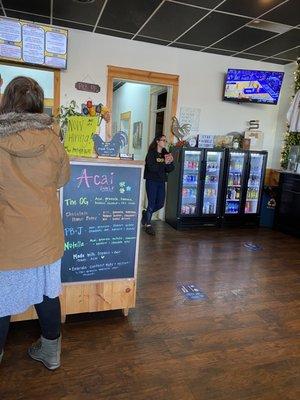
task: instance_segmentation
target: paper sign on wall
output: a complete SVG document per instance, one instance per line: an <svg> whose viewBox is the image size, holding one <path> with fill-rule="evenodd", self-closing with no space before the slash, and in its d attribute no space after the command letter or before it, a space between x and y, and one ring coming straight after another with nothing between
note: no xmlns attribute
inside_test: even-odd
<svg viewBox="0 0 300 400"><path fill-rule="evenodd" d="M67 152L71 156L88 157L92 157L94 152L94 143L91 137L96 133L98 125L98 117L74 116L68 118L68 126L64 142L64 146Z"/></svg>
<svg viewBox="0 0 300 400"><path fill-rule="evenodd" d="M214 146L214 135L199 135L198 143L198 147L201 148L213 148Z"/></svg>
<svg viewBox="0 0 300 400"><path fill-rule="evenodd" d="M199 132L200 120L200 111L202 111L198 108L186 107L181 107L180 110L180 114L179 121L181 125L186 124L190 124L191 128L191 133L197 133Z"/></svg>

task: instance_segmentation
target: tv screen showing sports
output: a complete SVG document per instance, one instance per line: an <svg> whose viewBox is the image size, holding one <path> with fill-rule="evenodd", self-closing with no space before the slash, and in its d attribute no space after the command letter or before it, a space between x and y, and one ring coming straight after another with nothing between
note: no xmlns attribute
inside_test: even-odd
<svg viewBox="0 0 300 400"><path fill-rule="evenodd" d="M264 104L272 104L276 105L278 101L284 74L283 72L269 71L250 70L232 69L228 69L225 85L224 96L224 100L243 102L250 102Z"/></svg>
<svg viewBox="0 0 300 400"><path fill-rule="evenodd" d="M21 20L13 19L4 17L0 17L0 59L14 61L31 64L41 65L53 68L64 69L67 67L67 52L68 30Z"/></svg>

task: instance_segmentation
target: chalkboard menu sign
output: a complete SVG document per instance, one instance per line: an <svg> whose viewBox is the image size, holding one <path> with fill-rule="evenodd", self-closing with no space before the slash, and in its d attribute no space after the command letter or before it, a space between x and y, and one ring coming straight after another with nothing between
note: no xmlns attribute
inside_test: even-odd
<svg viewBox="0 0 300 400"><path fill-rule="evenodd" d="M32 64L44 65L50 67L61 69L65 69L67 65L67 49L68 31L65 29L53 27L5 17L0 17L0 58Z"/></svg>
<svg viewBox="0 0 300 400"><path fill-rule="evenodd" d="M95 163L71 162L72 171L70 181L61 192L61 202L65 236L65 251L62 261L62 282L80 282L131 278L135 278L135 272L138 226L138 216L141 174L141 168L137 166L105 165Z"/></svg>

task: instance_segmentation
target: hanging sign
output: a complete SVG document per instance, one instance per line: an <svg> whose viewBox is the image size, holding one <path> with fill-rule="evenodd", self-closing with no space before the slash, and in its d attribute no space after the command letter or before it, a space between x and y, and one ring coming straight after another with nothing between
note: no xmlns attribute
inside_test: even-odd
<svg viewBox="0 0 300 400"><path fill-rule="evenodd" d="M67 152L71 156L88 157L92 157L94 152L94 143L92 137L96 132L98 127L98 117L77 116L73 116L68 118L68 126L64 142L64 146Z"/></svg>
<svg viewBox="0 0 300 400"><path fill-rule="evenodd" d="M75 84L75 88L78 90L95 93L99 93L101 89L99 85L97 84L90 83L84 82L76 82Z"/></svg>

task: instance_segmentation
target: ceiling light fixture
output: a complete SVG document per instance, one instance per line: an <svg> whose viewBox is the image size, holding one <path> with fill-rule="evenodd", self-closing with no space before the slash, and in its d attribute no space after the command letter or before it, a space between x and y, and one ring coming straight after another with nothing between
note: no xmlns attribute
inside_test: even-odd
<svg viewBox="0 0 300 400"><path fill-rule="evenodd" d="M72 0L75 2L82 4L89 4L94 3L95 0Z"/></svg>

